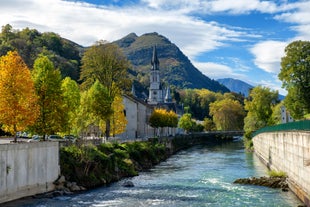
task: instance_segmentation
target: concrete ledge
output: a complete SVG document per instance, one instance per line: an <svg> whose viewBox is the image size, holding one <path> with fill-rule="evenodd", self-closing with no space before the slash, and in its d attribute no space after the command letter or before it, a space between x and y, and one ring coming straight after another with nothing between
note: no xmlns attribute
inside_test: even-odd
<svg viewBox="0 0 310 207"><path fill-rule="evenodd" d="M29 186L25 186L18 189L17 190L16 192L11 192L4 195L1 194L0 201L0 203L3 203L18 199L25 197L32 196L38 194L49 192L54 190L55 188L54 184L51 182L52 183L40 184Z"/></svg>
<svg viewBox="0 0 310 207"><path fill-rule="evenodd" d="M268 132L259 134L254 137L253 140L254 149L255 153L259 158L269 169L278 171L282 171L286 173L289 179L290 183L290 189L308 206L310 206L310 168L309 164L310 156L310 132L306 131L281 131L277 132Z"/></svg>
<svg viewBox="0 0 310 207"><path fill-rule="evenodd" d="M1 203L36 194L52 191L54 188L53 182L58 178L60 172L59 161L59 146L58 142L38 142L34 143L16 143L0 145L0 203Z"/></svg>

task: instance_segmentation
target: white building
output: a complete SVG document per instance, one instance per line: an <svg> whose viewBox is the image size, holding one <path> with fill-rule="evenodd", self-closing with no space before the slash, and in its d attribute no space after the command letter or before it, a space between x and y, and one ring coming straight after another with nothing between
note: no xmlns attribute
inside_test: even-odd
<svg viewBox="0 0 310 207"><path fill-rule="evenodd" d="M124 95L123 98L123 102L125 107L125 111L124 112L127 120L127 124L125 132L121 134L117 135L117 137L119 137L124 140L129 139L145 139L154 135L154 130L153 128L149 126L148 122L149 118L153 111L153 107L148 104L145 102L133 96L129 95Z"/></svg>
<svg viewBox="0 0 310 207"><path fill-rule="evenodd" d="M287 111L285 106L281 106L281 123L285 123L292 122L295 120L289 115L291 114Z"/></svg>

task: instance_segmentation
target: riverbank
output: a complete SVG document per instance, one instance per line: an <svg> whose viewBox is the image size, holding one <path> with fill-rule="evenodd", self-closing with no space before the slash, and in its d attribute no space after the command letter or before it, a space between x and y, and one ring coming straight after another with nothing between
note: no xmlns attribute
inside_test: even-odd
<svg viewBox="0 0 310 207"><path fill-rule="evenodd" d="M10 205L3 205L3 207L36 207L41 206L62 207L73 206L77 207L100 206L134 207L141 206L158 206L162 207L181 206L229 206L233 207L242 206L251 206L262 207L269 206L296 207L302 204L291 192L283 192L278 189L268 188L250 185L243 185L233 184L234 180L241 177L248 177L252 176L259 177L266 175L266 169L264 165L259 162L258 158L251 153L245 152L242 141L235 141L221 144L212 145L206 144L195 146L185 150L180 151L159 164L144 172L139 172L139 176L125 178L118 182L112 183L106 186L99 187L78 193L50 198L30 198L21 200ZM125 181L131 181L135 187L124 187Z"/></svg>
<svg viewBox="0 0 310 207"><path fill-rule="evenodd" d="M198 135L192 134L187 135L181 135L171 138L162 138L160 139L154 138L147 141L119 143L104 143L97 146L92 145L80 146L73 145L66 147L62 147L60 150L60 162L61 174L71 183L76 183L77 185L87 189L105 185L112 183L126 177L138 176L139 172L147 170L165 160L173 154L179 151L195 145L202 144L216 145L220 143L232 141L232 137L227 136L223 137L219 136L216 137L211 134Z"/></svg>
<svg viewBox="0 0 310 207"><path fill-rule="evenodd" d="M61 174L65 177L67 181L74 182L78 185L88 189L104 185L106 185L126 177L138 176L140 170L141 171L149 169L155 165L168 158L170 152L167 151L165 145L158 142L150 142L147 141L143 142L131 142L119 144L120 143L106 143L96 146L92 145L79 147L75 145L64 147L60 149L60 162Z"/></svg>

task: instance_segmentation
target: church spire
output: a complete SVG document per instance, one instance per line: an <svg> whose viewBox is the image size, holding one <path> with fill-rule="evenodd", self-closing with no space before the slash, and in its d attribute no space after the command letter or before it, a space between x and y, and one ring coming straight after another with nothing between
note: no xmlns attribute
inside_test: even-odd
<svg viewBox="0 0 310 207"><path fill-rule="evenodd" d="M135 98L136 96L136 91L133 83L132 86L131 93Z"/></svg>
<svg viewBox="0 0 310 207"><path fill-rule="evenodd" d="M155 45L153 48L153 54L151 62L152 66L152 70L159 70L159 61L157 55L157 50Z"/></svg>
<svg viewBox="0 0 310 207"><path fill-rule="evenodd" d="M171 103L172 101L172 99L170 90L170 86L168 86L166 91L165 102L166 103Z"/></svg>

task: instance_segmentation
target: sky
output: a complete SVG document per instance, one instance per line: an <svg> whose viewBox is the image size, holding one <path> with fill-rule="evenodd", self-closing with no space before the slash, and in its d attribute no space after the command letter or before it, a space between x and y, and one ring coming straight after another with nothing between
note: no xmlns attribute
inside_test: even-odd
<svg viewBox="0 0 310 207"><path fill-rule="evenodd" d="M284 49L290 43L297 40L310 40L310 0L179 0L55 0L0 0L0 26L8 24L19 30L26 28L36 29L40 32L54 32L83 46L89 46L100 40L115 41L133 32L140 36L146 33L156 32L166 37L173 43L178 46L185 55L189 57L194 66L211 79L228 78L233 78L241 80L255 86L260 85L268 87L274 90L278 90L280 94L287 95L286 91L281 88L282 83L278 78L281 59L285 54Z"/></svg>

